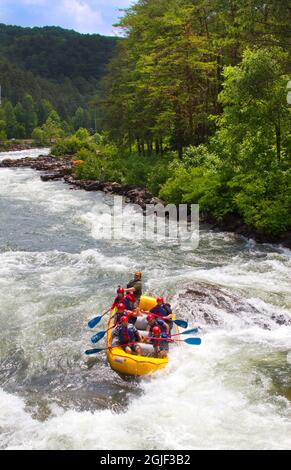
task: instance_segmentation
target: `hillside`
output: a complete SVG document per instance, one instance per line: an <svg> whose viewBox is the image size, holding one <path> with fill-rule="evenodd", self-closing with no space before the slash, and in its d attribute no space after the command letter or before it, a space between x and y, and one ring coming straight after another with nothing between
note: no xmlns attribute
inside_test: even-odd
<svg viewBox="0 0 291 470"><path fill-rule="evenodd" d="M99 35L83 35L71 30L66 30L58 27L30 28L25 28L0 24L0 82L2 86L2 94L3 98L11 101L13 105L22 100L27 93L31 95L36 102L44 99L49 100L63 119L67 119L79 107L87 107L89 101L95 93L100 79L104 74L107 64L111 58L118 39L113 37L106 37Z"/></svg>

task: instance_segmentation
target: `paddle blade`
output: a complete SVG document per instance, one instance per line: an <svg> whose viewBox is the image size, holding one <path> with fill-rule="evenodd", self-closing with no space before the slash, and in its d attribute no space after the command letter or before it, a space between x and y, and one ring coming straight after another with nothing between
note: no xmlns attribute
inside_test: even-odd
<svg viewBox="0 0 291 470"><path fill-rule="evenodd" d="M94 344L101 340L105 335L106 333L106 331L102 331L98 333L93 336L92 335L91 342Z"/></svg>
<svg viewBox="0 0 291 470"><path fill-rule="evenodd" d="M184 340L185 343L193 345L200 345L201 343L201 338L188 338Z"/></svg>
<svg viewBox="0 0 291 470"><path fill-rule="evenodd" d="M187 322L183 320L174 320L174 323L178 326L183 328L187 328L188 326L188 322Z"/></svg>
<svg viewBox="0 0 291 470"><path fill-rule="evenodd" d="M98 353L103 351L106 349L89 349L91 350L86 350L85 353L86 355L90 355Z"/></svg>
<svg viewBox="0 0 291 470"><path fill-rule="evenodd" d="M184 335L192 333L198 333L198 328L194 328L196 329L192 329L184 331L178 334Z"/></svg>
<svg viewBox="0 0 291 470"><path fill-rule="evenodd" d="M102 316L99 316L94 318L88 322L88 327L90 328L94 328L101 320Z"/></svg>

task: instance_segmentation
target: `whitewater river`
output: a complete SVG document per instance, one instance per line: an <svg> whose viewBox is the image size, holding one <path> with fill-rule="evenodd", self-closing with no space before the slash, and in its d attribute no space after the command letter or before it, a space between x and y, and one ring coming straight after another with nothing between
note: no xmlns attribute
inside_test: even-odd
<svg viewBox="0 0 291 470"><path fill-rule="evenodd" d="M199 248L139 240L101 241L97 235L98 229L107 222L106 212L113 200L104 194L72 190L61 182L41 182L38 172L28 169L0 169L0 448L9 449L291 449L291 264L290 251L279 246L257 245L229 234L201 230ZM155 294L163 294L172 301L180 318L188 319L189 326L201 326L202 346L185 346L172 352L169 367L164 371L142 381L124 380L109 368L103 353L89 358L83 354L90 345L92 331L88 331L87 321L110 305L117 284L125 285L134 270L143 270L145 290ZM0 155L0 160L6 157L14 158L46 152L34 150ZM126 209L130 218L135 218L134 210L129 204ZM101 207L106 214L98 214ZM100 330L107 324L105 318Z"/></svg>

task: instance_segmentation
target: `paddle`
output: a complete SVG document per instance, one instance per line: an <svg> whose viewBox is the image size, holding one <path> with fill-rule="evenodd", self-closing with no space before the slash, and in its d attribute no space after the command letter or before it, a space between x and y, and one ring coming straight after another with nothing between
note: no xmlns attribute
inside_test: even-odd
<svg viewBox="0 0 291 470"><path fill-rule="evenodd" d="M187 328L188 326L188 322L183 320L172 320L174 324L175 323L178 326L182 328Z"/></svg>
<svg viewBox="0 0 291 470"><path fill-rule="evenodd" d="M114 325L107 329L107 330L99 332L100 333L97 333L91 337L91 342L94 344L101 340L105 335L108 331L118 325L116 324L114 324Z"/></svg>
<svg viewBox="0 0 291 470"><path fill-rule="evenodd" d="M94 318L88 322L88 327L92 329L93 328L98 324L99 324L101 320L103 317L104 316L109 312L107 310L105 313L100 316L98 316Z"/></svg>
<svg viewBox="0 0 291 470"><path fill-rule="evenodd" d="M193 329L187 330L177 334L171 335L172 336L184 335L192 333L198 333L198 328Z"/></svg>
<svg viewBox="0 0 291 470"><path fill-rule="evenodd" d="M126 344L113 346L106 348L97 349L93 349L85 351L86 356L87 355L90 355L98 353L104 351L118 347L127 346L131 345L132 344L140 344L137 342L131 342L133 343L128 343ZM201 338L188 338L184 340L174 340L174 342L179 341L187 343L185 344L196 345L200 345L201 343ZM154 338L157 339L162 340L166 340L168 339L160 338ZM169 341L171 341L170 338Z"/></svg>

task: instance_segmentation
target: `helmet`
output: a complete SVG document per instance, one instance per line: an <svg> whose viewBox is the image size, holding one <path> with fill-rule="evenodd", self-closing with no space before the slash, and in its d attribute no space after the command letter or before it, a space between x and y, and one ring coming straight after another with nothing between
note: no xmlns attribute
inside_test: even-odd
<svg viewBox="0 0 291 470"><path fill-rule="evenodd" d="M147 320L148 322L154 319L155 319L155 315L151 314L150 313L147 317Z"/></svg>
<svg viewBox="0 0 291 470"><path fill-rule="evenodd" d="M117 306L117 310L123 310L125 307L123 303L118 303Z"/></svg>
<svg viewBox="0 0 291 470"><path fill-rule="evenodd" d="M136 277L141 277L142 276L142 272L135 272L134 275Z"/></svg>
<svg viewBox="0 0 291 470"><path fill-rule="evenodd" d="M117 290L117 294L124 294L124 288L119 287Z"/></svg>
<svg viewBox="0 0 291 470"><path fill-rule="evenodd" d="M128 323L128 317L124 315L124 316L121 317L120 320L121 323L125 322Z"/></svg>
<svg viewBox="0 0 291 470"><path fill-rule="evenodd" d="M152 332L154 335L159 335L161 331L159 327L158 326L154 326L156 327L153 327Z"/></svg>
<svg viewBox="0 0 291 470"><path fill-rule="evenodd" d="M164 302L164 298L163 297L159 297L156 299L157 303L162 302L163 303Z"/></svg>

